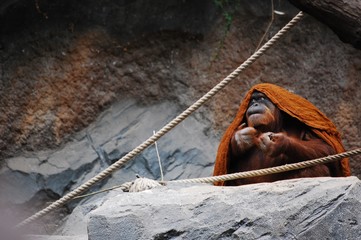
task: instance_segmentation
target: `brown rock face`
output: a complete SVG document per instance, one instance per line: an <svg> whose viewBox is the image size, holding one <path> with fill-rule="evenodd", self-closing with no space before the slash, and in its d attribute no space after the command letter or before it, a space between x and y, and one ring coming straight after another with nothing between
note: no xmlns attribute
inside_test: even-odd
<svg viewBox="0 0 361 240"><path fill-rule="evenodd" d="M167 100L184 108L196 100L237 67L254 52L270 20L271 10L270 3L263 1L237 2L230 6L218 6L215 1L73 1L6 1L0 5L0 107L1 111L0 120L0 155L3 159L10 156L19 155L24 151L35 151L58 147L71 138L72 134L87 126L105 109L111 107L112 103L130 98L136 99L140 104L148 105ZM232 119L245 92L254 84L261 82L271 82L290 89L310 100L334 121L342 135L346 149L360 148L361 120L361 52L340 41L332 31L311 17L307 16L276 45L200 110L199 119L206 119L211 123L209 133L220 137ZM289 5L275 6L286 14L276 18L266 36L267 40L299 11ZM361 156L351 158L353 174L361 177Z"/></svg>

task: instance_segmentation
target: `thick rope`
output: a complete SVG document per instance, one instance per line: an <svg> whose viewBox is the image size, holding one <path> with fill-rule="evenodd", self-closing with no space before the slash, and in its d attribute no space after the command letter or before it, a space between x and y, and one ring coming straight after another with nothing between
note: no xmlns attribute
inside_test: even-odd
<svg viewBox="0 0 361 240"><path fill-rule="evenodd" d="M337 154L311 160L290 164L269 168L257 170L242 172L217 176L201 178L190 179L176 180L170 181L176 183L211 183L223 181L226 181L243 178L247 178L260 176L289 171L299 169L305 168L313 166L320 164L324 164L359 154L361 154L361 148Z"/></svg>
<svg viewBox="0 0 361 240"><path fill-rule="evenodd" d="M283 172L295 170L309 167L314 166L320 164L325 164L334 161L339 160L343 158L353 156L361 153L361 148L342 153L328 156L325 157L292 164L288 164L280 166L244 172L240 172L231 174L227 174L219 176L200 178L188 179L165 181L158 181L150 179L138 177L134 182L127 182L121 185L114 186L110 188L105 189L87 194L78 196L73 199L75 199L87 197L104 192L119 188L125 192L138 192L142 191L170 183L212 183L222 181L226 181L244 178L254 177L261 176Z"/></svg>
<svg viewBox="0 0 361 240"><path fill-rule="evenodd" d="M148 139L116 162L71 192L70 192L47 207L18 224L15 228L19 228L31 222L57 208L61 207L72 199L88 189L93 185L105 178L121 167L128 161L140 153L176 126L196 110L203 104L225 87L229 83L239 75L240 73L254 62L269 49L288 31L298 22L302 19L304 13L299 12L293 19L274 36L235 70L192 105Z"/></svg>

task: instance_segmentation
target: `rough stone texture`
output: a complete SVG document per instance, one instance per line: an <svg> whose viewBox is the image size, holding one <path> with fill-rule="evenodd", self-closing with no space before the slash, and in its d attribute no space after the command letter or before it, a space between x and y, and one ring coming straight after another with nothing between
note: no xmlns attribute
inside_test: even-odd
<svg viewBox="0 0 361 240"><path fill-rule="evenodd" d="M32 235L27 235L27 240L88 240L88 239L87 235L68 236L50 236Z"/></svg>
<svg viewBox="0 0 361 240"><path fill-rule="evenodd" d="M11 0L0 2L0 122L1 192L1 200L14 199L13 203L26 203L27 215L42 207L45 202L58 197L81 183L136 146L205 93L237 67L255 50L270 20L270 1L237 1L219 8L212 0L193 1L163 0L148 1L72 0L41 1ZM292 90L310 100L335 122L342 135L346 149L360 147L361 128L359 107L361 103L361 52L341 42L333 32L310 16L306 17L274 47L195 114L193 118L176 129L171 138L159 141L166 177L170 179L210 175L218 140L232 119L244 94L253 84L261 82L272 82ZM116 173L106 186L110 186L134 179L135 173L154 178L159 178L159 169L155 157L154 147L150 149L128 164L123 170ZM265 39L270 37L299 11L282 0L275 5L276 9L286 13L282 16L277 16ZM361 156L351 158L352 173L361 177Z"/></svg>
<svg viewBox="0 0 361 240"><path fill-rule="evenodd" d="M208 185L184 186L171 185L167 187L158 188L138 193L124 193L120 191L114 191L102 198L89 202L77 207L69 217L62 231L64 236L78 236L88 234L89 240L106 239L251 239L357 239L361 233L361 181L355 177L347 178L322 178L291 180L237 187L216 187Z"/></svg>
<svg viewBox="0 0 361 240"><path fill-rule="evenodd" d="M4 151L0 154L13 154L18 149L34 150L55 147L73 132L78 131L91 123L101 111L109 107L111 103L131 97L148 104L158 100L177 100L178 93L187 93L188 81L192 79L192 74L188 74L189 62L183 60L191 58L192 51L198 49L198 42L211 22L211 17L215 18L215 5L202 1L192 4L188 1L169 1L165 4L161 1L149 3L140 1L85 1L81 2L67 1L55 1L44 6L48 19L38 13L30 3L22 8L9 9L7 15L2 16L2 22L25 21L29 18L33 19L27 28L19 26L0 25L2 34L1 39L2 44L0 64L2 77L0 88L2 99L0 107L6 113L0 117L0 132L3 136L0 148ZM155 13L167 11L168 17ZM183 23L186 17L188 23ZM129 21L135 24L130 26Z"/></svg>
<svg viewBox="0 0 361 240"><path fill-rule="evenodd" d="M43 188L52 196L59 197L64 195L69 189L73 189L92 177L138 145L153 134L153 130L157 130L169 121L177 113L177 108L168 101L148 108L137 106L134 101L125 101L114 105L99 116L96 122L74 136L73 140L65 145L61 150L50 152L42 152L22 157L11 158L6 160L6 166L0 171L0 190L1 196L0 205L5 206L16 204L30 204ZM201 124L192 116L162 138L157 143L165 179L190 178L210 176L213 169L213 158L217 141L216 137L211 138L205 135L206 126ZM121 184L135 179L135 174L154 179L160 179L160 170L155 148L153 145L112 175L112 178L91 189L96 190L99 186L108 187ZM44 218L35 224L41 231L45 231L49 219ZM35 212L34 205L31 210L23 213L22 218ZM192 137L192 141L187 140L186 136L198 136Z"/></svg>
<svg viewBox="0 0 361 240"><path fill-rule="evenodd" d="M101 115L97 121L86 129L75 135L72 141L67 144L60 150L52 152L42 152L24 157L11 158L6 160L6 164L0 175L0 184L2 192L9 193L0 200L14 201L18 203L23 203L30 200L41 189L46 189L60 196L64 195L66 190L75 185L79 185L120 158L153 134L151 129L158 130L170 120L178 110L169 101L147 108L137 107L134 101L127 101L115 104ZM204 134L205 126L199 123L194 117L190 117L161 139L157 143L165 179L171 179L207 176L211 175L213 166L213 158L215 151L208 151L217 145L217 140ZM120 183L134 179L136 174L146 177L160 179L160 170L154 145L146 150L127 165L121 171L114 173L112 184ZM194 135L198 137L192 137L192 141L187 141L186 136ZM178 142L176 148L174 142Z"/></svg>
<svg viewBox="0 0 361 240"><path fill-rule="evenodd" d="M254 51L269 21L270 5L264 1L253 1L221 9L216 7L212 1L170 1L145 5L142 1L85 1L5 1L3 5L0 28L1 33L0 66L1 73L0 90L1 97L0 108L5 114L0 115L1 151L2 156L20 155L23 150L33 151L58 147L65 141L69 141L71 134L85 127L95 120L97 115L116 101L132 98L148 105L158 101L170 100L181 106L189 105L235 68ZM218 137L229 123L245 91L255 83L267 81L287 87L312 101L333 120L341 131L347 149L357 147L360 137L360 111L355 111L360 104L360 80L361 52L341 42L332 32L308 15L298 26L239 78L211 101L200 113L203 118L210 121L210 131ZM283 1L275 7L285 12L285 16L277 16L266 38L272 35L298 11ZM222 14L234 17L227 32L227 23ZM356 158L352 164L356 175L360 173ZM37 9L35 2L40 4ZM153 14L157 12L166 14Z"/></svg>

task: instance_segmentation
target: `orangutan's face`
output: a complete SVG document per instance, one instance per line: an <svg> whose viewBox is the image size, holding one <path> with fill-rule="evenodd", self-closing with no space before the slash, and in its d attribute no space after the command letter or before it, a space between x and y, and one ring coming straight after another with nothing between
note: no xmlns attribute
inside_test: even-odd
<svg viewBox="0 0 361 240"><path fill-rule="evenodd" d="M250 127L265 129L268 131L274 131L279 124L280 118L280 111L266 96L266 95L260 92L254 92L251 96L251 100L246 113L247 125Z"/></svg>

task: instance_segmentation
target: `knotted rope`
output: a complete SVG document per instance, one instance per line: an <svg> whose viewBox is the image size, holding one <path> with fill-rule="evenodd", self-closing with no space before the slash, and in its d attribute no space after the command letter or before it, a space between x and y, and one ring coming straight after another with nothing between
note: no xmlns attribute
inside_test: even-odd
<svg viewBox="0 0 361 240"><path fill-rule="evenodd" d="M120 189L124 192L139 192L157 187L163 186L166 184L162 183L164 181L158 181L142 177L141 178L138 174L136 177L138 178L132 182L127 182L123 184L104 189L86 194L77 196L73 198L73 200L91 196L97 194L104 192L105 192L116 189Z"/></svg>
<svg viewBox="0 0 361 240"><path fill-rule="evenodd" d="M72 199L90 188L91 186L107 177L122 166L128 161L140 153L176 126L195 111L202 105L221 90L241 73L245 69L253 63L269 49L287 32L298 22L301 20L304 14L300 11L295 17L274 36L235 70L203 96L174 119L167 124L161 129L137 147L135 148L113 164L74 190L70 192L47 207L16 225L15 228L19 228L31 222L57 208L61 207Z"/></svg>

